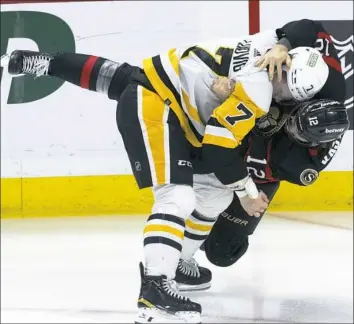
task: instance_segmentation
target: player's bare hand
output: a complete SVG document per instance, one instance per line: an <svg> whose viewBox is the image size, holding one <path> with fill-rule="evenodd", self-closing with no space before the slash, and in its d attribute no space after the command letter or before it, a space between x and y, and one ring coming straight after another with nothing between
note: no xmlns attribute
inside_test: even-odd
<svg viewBox="0 0 354 324"><path fill-rule="evenodd" d="M269 201L266 195L262 192L260 192L257 198L253 199L248 196L246 196L242 198L240 198L240 203L243 208L247 213L250 216L260 217L265 211L268 207L268 205Z"/></svg>
<svg viewBox="0 0 354 324"><path fill-rule="evenodd" d="M285 64L288 70L291 65L291 59L288 54L288 50L286 46L280 44L276 44L265 54L257 61L256 66L262 70L269 66L268 72L270 80L273 80L275 68L276 68L278 82L282 81L282 65Z"/></svg>
<svg viewBox="0 0 354 324"><path fill-rule="evenodd" d="M233 91L235 86L235 81L231 80L226 77L217 77L219 78L215 79L213 83L211 88L214 93L223 101L227 99Z"/></svg>

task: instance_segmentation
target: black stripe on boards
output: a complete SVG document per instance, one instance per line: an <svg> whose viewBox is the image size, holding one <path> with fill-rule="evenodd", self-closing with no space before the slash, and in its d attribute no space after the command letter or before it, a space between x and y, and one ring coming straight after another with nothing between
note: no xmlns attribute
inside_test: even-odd
<svg viewBox="0 0 354 324"><path fill-rule="evenodd" d="M186 230L185 229L184 236L186 238L188 238L192 240L199 241L206 240L208 236L209 235L199 235L191 233Z"/></svg>
<svg viewBox="0 0 354 324"><path fill-rule="evenodd" d="M103 64L106 60L105 58L99 57L95 63L93 68L91 74L89 82L89 90L96 91L96 84L100 69Z"/></svg>
<svg viewBox="0 0 354 324"><path fill-rule="evenodd" d="M227 77L229 73L229 70L233 53L233 49L229 48L219 47L217 51L216 50L216 55L221 56L221 63L216 62L215 58L205 50L197 46L194 46L189 48L183 53L182 58L186 57L192 52L198 57L214 72L220 76L224 76Z"/></svg>
<svg viewBox="0 0 354 324"><path fill-rule="evenodd" d="M130 161L131 167L138 185L140 189L152 186L152 179L150 165L142 131L138 115L138 86L134 84L128 86L118 102L116 115L117 125L123 140L126 151Z"/></svg>
<svg viewBox="0 0 354 324"><path fill-rule="evenodd" d="M171 239L159 236L155 236L153 237L146 237L144 240L144 246L148 245L149 244L162 244L167 245L178 250L180 253L182 250L182 245L179 243Z"/></svg>
<svg viewBox="0 0 354 324"><path fill-rule="evenodd" d="M162 220L172 222L177 224L183 227L185 226L185 222L184 219L181 218L173 215L167 214L162 214L158 213L160 214L154 214L150 215L150 216L147 221L156 220Z"/></svg>
<svg viewBox="0 0 354 324"><path fill-rule="evenodd" d="M195 209L192 213L192 215L194 218L199 220L200 221L206 222L209 223L215 223L216 219L208 219L197 211Z"/></svg>
<svg viewBox="0 0 354 324"><path fill-rule="evenodd" d="M162 64L161 60L159 56L156 56L152 58L152 61L156 71L161 80L169 89L173 94L178 104L181 108L182 110L182 106L180 94L178 92L175 88L165 71Z"/></svg>

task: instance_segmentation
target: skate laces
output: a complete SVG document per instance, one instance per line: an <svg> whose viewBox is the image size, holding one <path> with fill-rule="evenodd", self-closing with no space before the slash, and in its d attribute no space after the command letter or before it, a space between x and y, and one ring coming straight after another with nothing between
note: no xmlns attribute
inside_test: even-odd
<svg viewBox="0 0 354 324"><path fill-rule="evenodd" d="M197 277L199 278L200 277L200 273L199 269L198 264L195 260L196 259L192 259L190 260L180 260L178 267L182 273L188 276Z"/></svg>
<svg viewBox="0 0 354 324"><path fill-rule="evenodd" d="M35 74L37 77L45 75L48 75L49 65L51 58L47 56L43 55L39 55L35 56L23 57L23 72L26 73L31 74Z"/></svg>
<svg viewBox="0 0 354 324"><path fill-rule="evenodd" d="M171 296L178 299L179 300L184 301L188 301L188 298L185 297L179 294L178 286L177 285L176 281L172 280L164 279L162 281L162 286L165 291Z"/></svg>

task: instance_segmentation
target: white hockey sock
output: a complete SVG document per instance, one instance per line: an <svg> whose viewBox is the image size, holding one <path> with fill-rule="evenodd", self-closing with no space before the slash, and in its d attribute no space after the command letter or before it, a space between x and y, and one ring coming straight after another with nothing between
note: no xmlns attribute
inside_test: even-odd
<svg viewBox="0 0 354 324"><path fill-rule="evenodd" d="M152 209L152 213L148 219L144 229L144 249L146 274L155 276L162 275L166 275L168 279L173 279L175 274L182 250L182 243L184 238L185 224L185 220L190 213L194 210L196 202L194 190L191 186L183 185L167 184L169 185L159 185L153 187L155 202Z"/></svg>
<svg viewBox="0 0 354 324"><path fill-rule="evenodd" d="M173 279L176 271L182 248L182 243L184 236L184 220L181 218L176 216L165 214L154 214L149 217L144 229L144 248L145 260L146 274L155 276L162 275L166 275L168 279Z"/></svg>
<svg viewBox="0 0 354 324"><path fill-rule="evenodd" d="M216 220L211 220L204 217L195 210L188 218L186 222L183 245L181 256L182 259L187 260L192 259L194 255L208 236Z"/></svg>

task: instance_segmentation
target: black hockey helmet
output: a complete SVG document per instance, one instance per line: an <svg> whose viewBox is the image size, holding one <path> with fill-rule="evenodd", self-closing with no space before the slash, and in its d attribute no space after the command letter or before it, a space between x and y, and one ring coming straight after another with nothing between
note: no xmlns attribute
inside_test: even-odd
<svg viewBox="0 0 354 324"><path fill-rule="evenodd" d="M342 102L325 99L321 99L319 100L313 100L299 104L291 113L283 127L291 139L303 146L316 146L333 141L343 135L349 127L349 121L346 108Z"/></svg>

